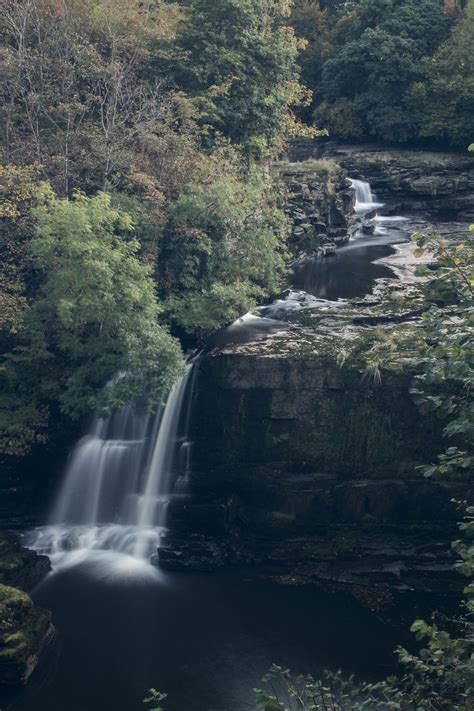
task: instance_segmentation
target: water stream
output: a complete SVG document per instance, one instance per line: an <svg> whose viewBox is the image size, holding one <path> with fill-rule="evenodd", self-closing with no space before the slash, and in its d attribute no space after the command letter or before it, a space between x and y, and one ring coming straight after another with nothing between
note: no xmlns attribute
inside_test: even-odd
<svg viewBox="0 0 474 711"><path fill-rule="evenodd" d="M382 215L378 212L383 206L372 193L369 183L359 180L351 180L356 194L355 210L362 223L371 225L372 232L365 234L361 227L346 244L338 248L334 254L325 259L305 262L295 267L293 275L293 286L318 298L331 300L358 298L370 293L378 279L395 277L393 271L378 261L393 253L395 245L406 241L413 230L407 217Z"/></svg>

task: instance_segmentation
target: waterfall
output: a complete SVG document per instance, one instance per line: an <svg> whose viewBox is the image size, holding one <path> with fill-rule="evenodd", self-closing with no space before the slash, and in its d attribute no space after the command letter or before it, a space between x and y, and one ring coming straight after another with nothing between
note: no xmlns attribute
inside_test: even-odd
<svg viewBox="0 0 474 711"><path fill-rule="evenodd" d="M359 204L369 205L373 204L373 200L371 188L369 183L360 180L352 179L351 178L351 182L356 194L356 205Z"/></svg>
<svg viewBox="0 0 474 711"><path fill-rule="evenodd" d="M382 203L378 203L375 201L372 193L370 184L367 182L355 179L350 179L351 184L355 191L356 197L356 201L355 208L356 212L363 213L370 211L382 206Z"/></svg>
<svg viewBox="0 0 474 711"><path fill-rule="evenodd" d="M58 564L69 552L115 551L146 560L155 550L166 521L167 506L172 496L179 496L185 487L189 472L190 452L189 431L194 383L197 366L196 362L186 363L185 373L175 384L162 406L153 414L146 414L140 402L126 407L105 417L95 416L89 431L78 443L73 452L48 525L32 532L27 543L37 551L57 558Z"/></svg>

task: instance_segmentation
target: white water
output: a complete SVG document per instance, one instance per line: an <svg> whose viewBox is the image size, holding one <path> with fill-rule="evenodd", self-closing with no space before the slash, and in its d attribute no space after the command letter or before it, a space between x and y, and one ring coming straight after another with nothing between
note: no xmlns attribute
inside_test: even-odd
<svg viewBox="0 0 474 711"><path fill-rule="evenodd" d="M144 414L139 404L134 407L125 407L105 418L96 416L87 435L79 441L73 453L48 525L31 532L26 542L31 547L50 556L54 567L67 565L101 551L110 551L145 561L156 549L166 522L166 514L169 501L185 487L189 471L190 443L188 439L192 394L196 366L188 363L185 373L177 382L169 394L164 405L153 415Z"/></svg>
<svg viewBox="0 0 474 711"><path fill-rule="evenodd" d="M349 179L355 191L356 195L355 211L359 213L365 213L383 206L383 203L377 203L374 199L371 189L370 184L364 181L353 179Z"/></svg>

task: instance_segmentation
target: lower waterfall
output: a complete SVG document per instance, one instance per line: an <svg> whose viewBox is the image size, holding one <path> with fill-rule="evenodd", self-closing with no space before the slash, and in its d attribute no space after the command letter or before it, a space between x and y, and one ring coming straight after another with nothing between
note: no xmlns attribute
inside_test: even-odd
<svg viewBox="0 0 474 711"><path fill-rule="evenodd" d="M94 551L113 551L146 561L155 551L166 523L166 512L170 500L185 490L189 472L191 444L189 440L189 427L195 376L198 367L195 361L187 363L185 371L169 393L164 404L152 415L145 413L141 405L127 406L105 417L95 416L89 431L78 443L73 452L48 525L37 529L29 534L27 544L38 552L48 554L54 564L59 565L72 553L83 557Z"/></svg>

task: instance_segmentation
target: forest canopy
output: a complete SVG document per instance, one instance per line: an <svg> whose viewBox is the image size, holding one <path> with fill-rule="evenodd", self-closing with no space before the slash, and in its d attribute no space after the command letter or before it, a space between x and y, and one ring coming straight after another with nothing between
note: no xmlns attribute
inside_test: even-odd
<svg viewBox="0 0 474 711"><path fill-rule="evenodd" d="M300 58L303 80L313 92L313 105L307 115L308 121L312 110L314 120L336 137L347 139L373 138L393 143L425 140L427 145L432 144L465 148L474 132L474 94L473 85L474 29L473 25L474 3L470 0L365 0L345 3L310 0L296 0L291 21L299 36L308 40Z"/></svg>

